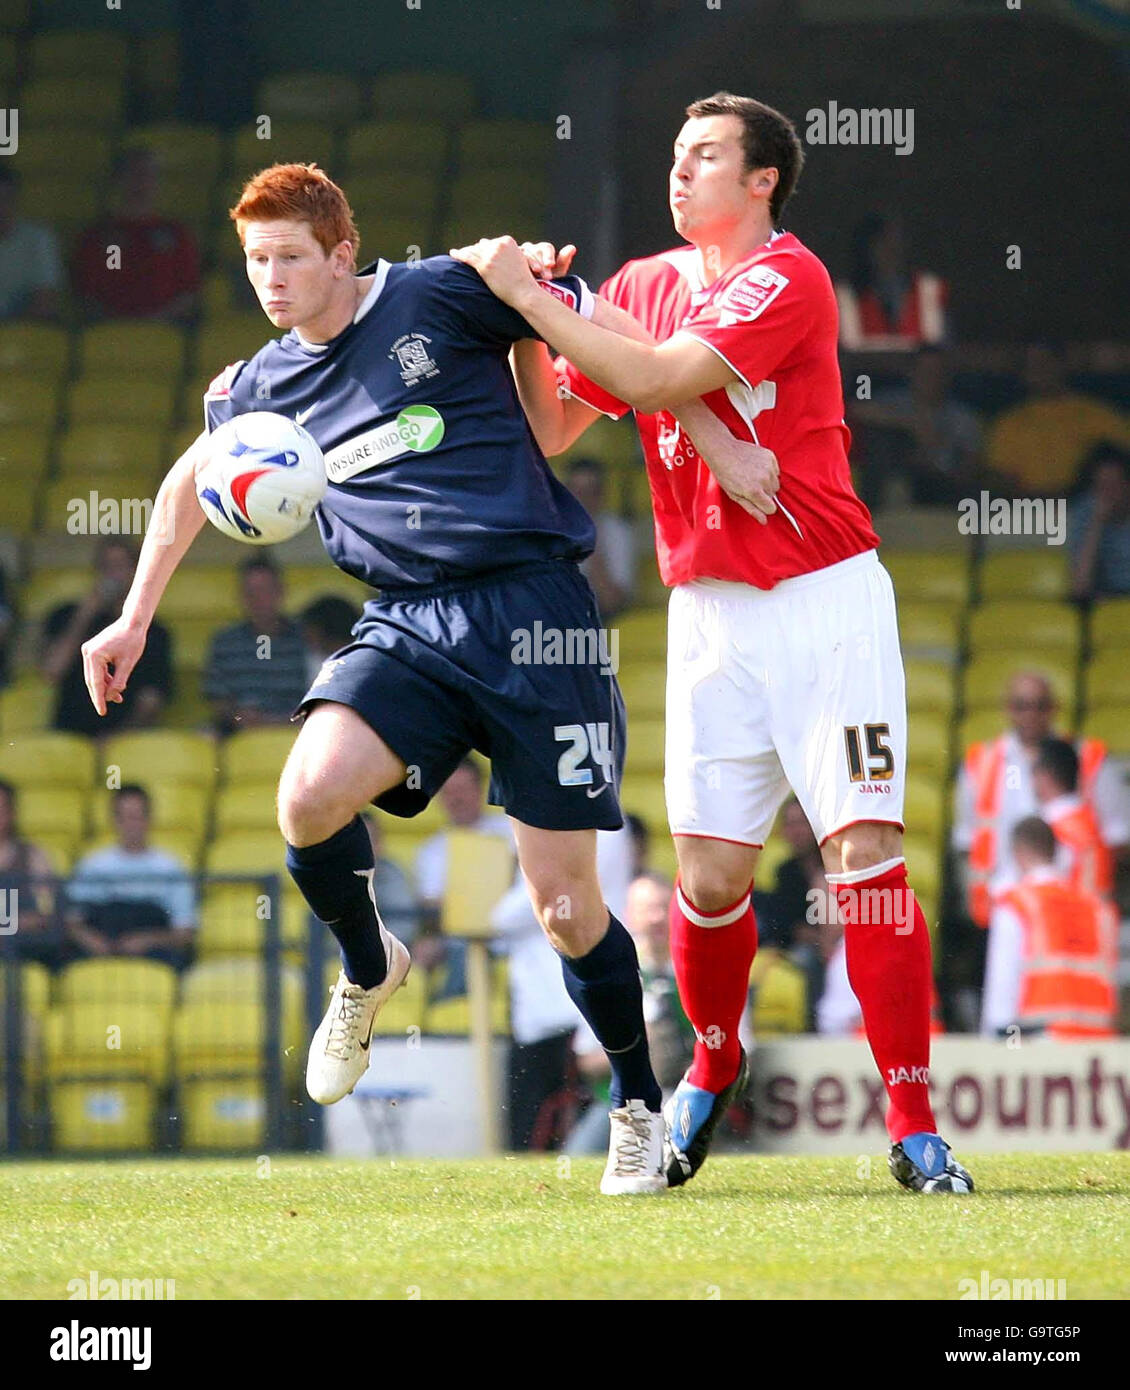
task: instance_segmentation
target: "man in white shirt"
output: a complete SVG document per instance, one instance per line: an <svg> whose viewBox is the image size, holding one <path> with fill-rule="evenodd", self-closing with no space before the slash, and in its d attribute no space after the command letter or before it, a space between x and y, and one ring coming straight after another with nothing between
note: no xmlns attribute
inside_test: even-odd
<svg viewBox="0 0 1130 1390"><path fill-rule="evenodd" d="M68 934L81 956L120 955L142 957L180 966L188 961L197 920L193 882L187 867L173 855L149 845L150 805L148 793L139 785L127 784L114 794L113 815L117 844L87 854L78 864L66 889Z"/></svg>

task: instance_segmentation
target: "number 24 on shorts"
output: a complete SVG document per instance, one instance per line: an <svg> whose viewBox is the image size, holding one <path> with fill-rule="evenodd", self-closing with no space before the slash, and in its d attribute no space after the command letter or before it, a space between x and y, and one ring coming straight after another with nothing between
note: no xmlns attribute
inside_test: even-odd
<svg viewBox="0 0 1130 1390"><path fill-rule="evenodd" d="M594 772L588 768L581 768L580 764L591 755L592 759L603 771L605 782L613 782L613 758L610 740L610 724L606 722L564 725L553 728L556 742L569 742L570 746L561 754L558 763L558 779L561 786L592 785Z"/></svg>

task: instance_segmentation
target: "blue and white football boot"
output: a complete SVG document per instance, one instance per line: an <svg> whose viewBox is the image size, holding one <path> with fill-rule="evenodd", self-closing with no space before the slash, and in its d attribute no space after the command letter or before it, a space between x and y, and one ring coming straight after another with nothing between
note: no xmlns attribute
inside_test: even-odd
<svg viewBox="0 0 1130 1390"><path fill-rule="evenodd" d="M900 1184L913 1191L930 1193L937 1192L968 1194L975 1190L972 1177L953 1156L949 1145L937 1134L924 1132L906 1136L902 1141L891 1145L888 1160L891 1173Z"/></svg>
<svg viewBox="0 0 1130 1390"><path fill-rule="evenodd" d="M683 1076L664 1109L667 1131L667 1184L671 1187L682 1185L695 1175L705 1160L717 1126L728 1110L743 1094L748 1081L749 1072L746 1054L742 1048L738 1071L734 1081L717 1095L693 1085Z"/></svg>

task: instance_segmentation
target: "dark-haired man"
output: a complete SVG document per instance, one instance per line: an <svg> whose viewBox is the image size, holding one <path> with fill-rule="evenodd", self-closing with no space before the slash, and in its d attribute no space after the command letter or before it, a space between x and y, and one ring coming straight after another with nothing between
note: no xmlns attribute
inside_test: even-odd
<svg viewBox="0 0 1130 1390"><path fill-rule="evenodd" d="M458 253L566 359L556 367L537 345L521 344L514 356L523 402L544 452L561 452L602 412L618 416L635 408L651 482L660 573L671 588L665 791L680 867L671 913L672 949L683 1006L698 1035L692 1067L669 1103L669 1184L684 1183L702 1165L717 1121L744 1085L748 1067L737 1034L757 938L751 895L755 861L791 783L821 845L827 877L838 898L851 979L889 1100L890 1166L897 1181L919 1191L969 1192L973 1183L937 1133L929 1096L931 965L928 925L908 885L902 843L906 748L905 688L892 584L878 559L869 513L852 490L837 349L837 308L830 276L816 256L778 223L804 163L801 143L789 119L751 98L722 93L691 105L674 145L669 193L675 230L690 244L624 266L601 291L643 324L651 342L632 341L575 318L538 290L525 254L507 237ZM772 449L780 466L736 486L711 468L687 440L670 409L699 396L734 433ZM554 248L544 247L537 268L554 273L564 268Z"/></svg>

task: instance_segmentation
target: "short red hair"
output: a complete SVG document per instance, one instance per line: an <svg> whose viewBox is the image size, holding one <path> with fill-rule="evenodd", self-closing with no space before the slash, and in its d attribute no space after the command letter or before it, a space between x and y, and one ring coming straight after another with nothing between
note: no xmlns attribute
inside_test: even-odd
<svg viewBox="0 0 1130 1390"><path fill-rule="evenodd" d="M315 163L275 164L259 172L244 186L238 202L228 211L243 244L246 222L287 219L302 221L309 225L315 238L326 254L344 240L352 245L355 260L360 246L360 239L349 203L342 189Z"/></svg>

